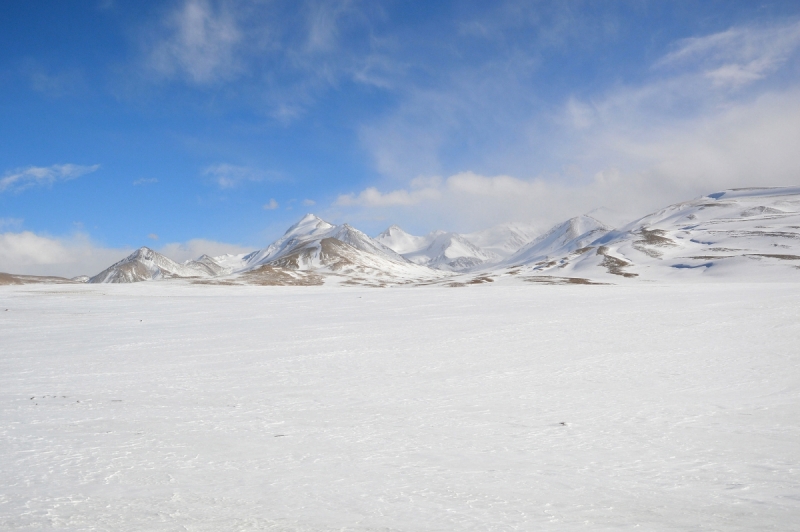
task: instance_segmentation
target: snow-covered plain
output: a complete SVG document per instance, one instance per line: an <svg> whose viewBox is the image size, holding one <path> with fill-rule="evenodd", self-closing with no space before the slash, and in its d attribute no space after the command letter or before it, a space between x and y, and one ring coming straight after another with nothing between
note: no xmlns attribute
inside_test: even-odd
<svg viewBox="0 0 800 532"><path fill-rule="evenodd" d="M209 286L169 281L126 285L31 285L0 288L0 530L283 530L287 531L626 530L792 530L800 520L800 283L643 284L622 286L546 286L538 285L406 288Z"/></svg>

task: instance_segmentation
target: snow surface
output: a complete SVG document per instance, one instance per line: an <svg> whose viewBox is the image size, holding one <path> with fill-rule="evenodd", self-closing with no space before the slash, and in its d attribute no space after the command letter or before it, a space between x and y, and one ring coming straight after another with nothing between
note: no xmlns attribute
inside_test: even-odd
<svg viewBox="0 0 800 532"><path fill-rule="evenodd" d="M562 530L792 530L800 519L800 283L739 283L603 286L482 285L459 289L435 287L379 289L327 287L200 286L174 281L120 285L33 285L0 287L0 530L209 530L353 531Z"/></svg>

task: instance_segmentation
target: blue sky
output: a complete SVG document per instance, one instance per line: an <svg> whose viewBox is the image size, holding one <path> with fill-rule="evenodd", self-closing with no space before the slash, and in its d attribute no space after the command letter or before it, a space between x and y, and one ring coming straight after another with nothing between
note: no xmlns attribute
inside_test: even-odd
<svg viewBox="0 0 800 532"><path fill-rule="evenodd" d="M622 218L639 216L669 203L727 187L797 184L800 173L800 4L787 1L628 2L310 1L158 1L3 2L0 15L0 271L71 275L95 273L137 246L148 245L180 260L199 254L243 251L265 246L307 211L335 222L349 222L373 235L394 222L418 234L438 228L466 232L513 220L546 226L597 207L609 208Z"/></svg>

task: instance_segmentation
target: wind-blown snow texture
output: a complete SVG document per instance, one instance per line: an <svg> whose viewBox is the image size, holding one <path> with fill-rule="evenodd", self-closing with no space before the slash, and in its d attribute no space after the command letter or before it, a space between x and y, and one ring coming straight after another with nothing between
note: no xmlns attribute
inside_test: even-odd
<svg viewBox="0 0 800 532"><path fill-rule="evenodd" d="M605 286L476 286L469 290L306 287L198 286L177 279L165 284L0 286L0 530L224 530L342 531L575 530L791 530L800 522L800 310L800 284L704 284Z"/></svg>

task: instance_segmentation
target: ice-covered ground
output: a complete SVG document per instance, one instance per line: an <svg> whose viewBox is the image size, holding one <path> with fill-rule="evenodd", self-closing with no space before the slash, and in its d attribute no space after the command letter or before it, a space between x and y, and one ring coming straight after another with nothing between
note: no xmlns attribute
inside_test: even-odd
<svg viewBox="0 0 800 532"><path fill-rule="evenodd" d="M216 287L171 283L123 285L48 285L0 287L0 530L279 530L294 531L623 530L797 530L800 514L800 284L716 284L609 286L477 286L468 288Z"/></svg>

